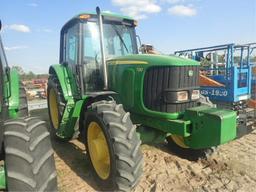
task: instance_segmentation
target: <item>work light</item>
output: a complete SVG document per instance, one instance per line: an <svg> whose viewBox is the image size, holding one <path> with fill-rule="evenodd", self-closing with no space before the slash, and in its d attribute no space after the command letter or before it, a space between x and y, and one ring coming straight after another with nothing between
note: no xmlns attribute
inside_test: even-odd
<svg viewBox="0 0 256 192"><path fill-rule="evenodd" d="M196 100L199 99L200 95L200 91L198 90L193 90L192 93L191 98L192 100Z"/></svg>
<svg viewBox="0 0 256 192"><path fill-rule="evenodd" d="M180 91L178 92L177 93L177 101L187 101L188 99L188 92L186 91Z"/></svg>

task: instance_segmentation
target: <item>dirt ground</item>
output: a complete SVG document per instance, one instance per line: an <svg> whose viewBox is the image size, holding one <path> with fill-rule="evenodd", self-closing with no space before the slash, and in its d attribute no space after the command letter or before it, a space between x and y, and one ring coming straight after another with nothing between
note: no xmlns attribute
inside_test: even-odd
<svg viewBox="0 0 256 192"><path fill-rule="evenodd" d="M256 131L253 132L241 138L219 147L211 156L206 159L200 159L196 161L190 161L174 154L163 144L154 146L142 145L142 149L144 156L144 173L140 182L134 190L135 192L181 191L209 192L212 191L232 191L249 192L256 191ZM67 143L58 141L52 138L52 144L55 151L55 157L58 176L58 184L60 192L79 191L95 191L99 190L91 174L85 149L83 144L76 140L71 141ZM47 110L40 110L35 113L45 120L49 125Z"/></svg>

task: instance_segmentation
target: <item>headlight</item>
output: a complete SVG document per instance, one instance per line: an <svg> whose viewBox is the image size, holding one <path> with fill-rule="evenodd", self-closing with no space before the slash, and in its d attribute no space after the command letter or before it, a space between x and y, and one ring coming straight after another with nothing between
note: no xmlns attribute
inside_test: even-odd
<svg viewBox="0 0 256 192"><path fill-rule="evenodd" d="M187 101L188 99L188 92L186 91L180 91L178 92L177 93L177 101Z"/></svg>
<svg viewBox="0 0 256 192"><path fill-rule="evenodd" d="M200 98L200 91L198 90L193 90L192 93L191 98L192 100L196 100Z"/></svg>

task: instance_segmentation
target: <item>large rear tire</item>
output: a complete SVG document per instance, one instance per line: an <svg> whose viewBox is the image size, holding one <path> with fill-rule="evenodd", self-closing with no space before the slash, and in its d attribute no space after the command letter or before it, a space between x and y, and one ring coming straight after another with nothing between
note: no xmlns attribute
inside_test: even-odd
<svg viewBox="0 0 256 192"><path fill-rule="evenodd" d="M9 120L4 123L4 141L5 159L6 177L8 191L57 191L57 175L54 160L53 152L50 140L49 133L45 125L45 122L33 117L26 117L13 120Z"/></svg>
<svg viewBox="0 0 256 192"><path fill-rule="evenodd" d="M107 101L103 100L92 104L85 113L84 123L85 131L85 144L87 148L87 152L89 157L89 161L93 170L93 173L102 190L115 191L130 191L138 182L142 174L143 158L140 148L141 141L136 133L136 126L133 125L130 119L129 114L124 111L121 104L117 105L115 101Z"/></svg>

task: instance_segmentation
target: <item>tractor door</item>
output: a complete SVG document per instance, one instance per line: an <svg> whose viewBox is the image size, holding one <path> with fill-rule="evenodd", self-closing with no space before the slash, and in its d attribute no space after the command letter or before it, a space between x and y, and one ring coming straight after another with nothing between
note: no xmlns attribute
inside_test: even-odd
<svg viewBox="0 0 256 192"><path fill-rule="evenodd" d="M61 43L60 48L61 46L60 53L60 63L67 66L69 70L68 71L77 84L82 90L80 91L83 93L83 78L81 67L81 38L79 34L80 34L80 23L78 22L73 22L64 28L61 32Z"/></svg>
<svg viewBox="0 0 256 192"><path fill-rule="evenodd" d="M65 64L71 69L72 74L77 81L77 85L81 90L81 95L85 94L89 92L102 91L103 89L102 68L99 37L98 29L98 25L94 22L88 22L84 23L80 21L74 21L67 25L62 29L61 36L61 42L60 63Z"/></svg>
<svg viewBox="0 0 256 192"><path fill-rule="evenodd" d="M65 61L72 70L75 74L76 72L76 64L78 64L78 59L79 41L78 28L78 24L75 24L66 31L65 36L65 43L64 47Z"/></svg>
<svg viewBox="0 0 256 192"><path fill-rule="evenodd" d="M97 23L93 22L87 22L87 23L83 25L83 36L82 40L83 50L83 61L84 83L86 92L102 91L103 89L103 70L100 47L100 40Z"/></svg>
<svg viewBox="0 0 256 192"><path fill-rule="evenodd" d="M84 79L84 88L88 94L88 92L96 92L104 90L104 81L103 68L102 55L101 51L99 26L96 22L92 22L88 21L82 23L82 55L83 53L82 59ZM126 24L126 25L120 22L104 20L103 27L103 37L105 57L106 60L120 56L138 53L136 41L136 36L134 26Z"/></svg>
<svg viewBox="0 0 256 192"><path fill-rule="evenodd" d="M60 63L68 65L77 81L79 83L78 86L81 90L81 95L86 95L90 93L100 92L104 90L104 79L103 70L104 62L102 62L102 52L101 47L99 26L94 17L89 20L77 19L70 20L62 29L61 36ZM123 23L123 20L109 20L105 19L103 25L103 37L105 57L106 60L115 57L138 53L134 25L133 23Z"/></svg>

